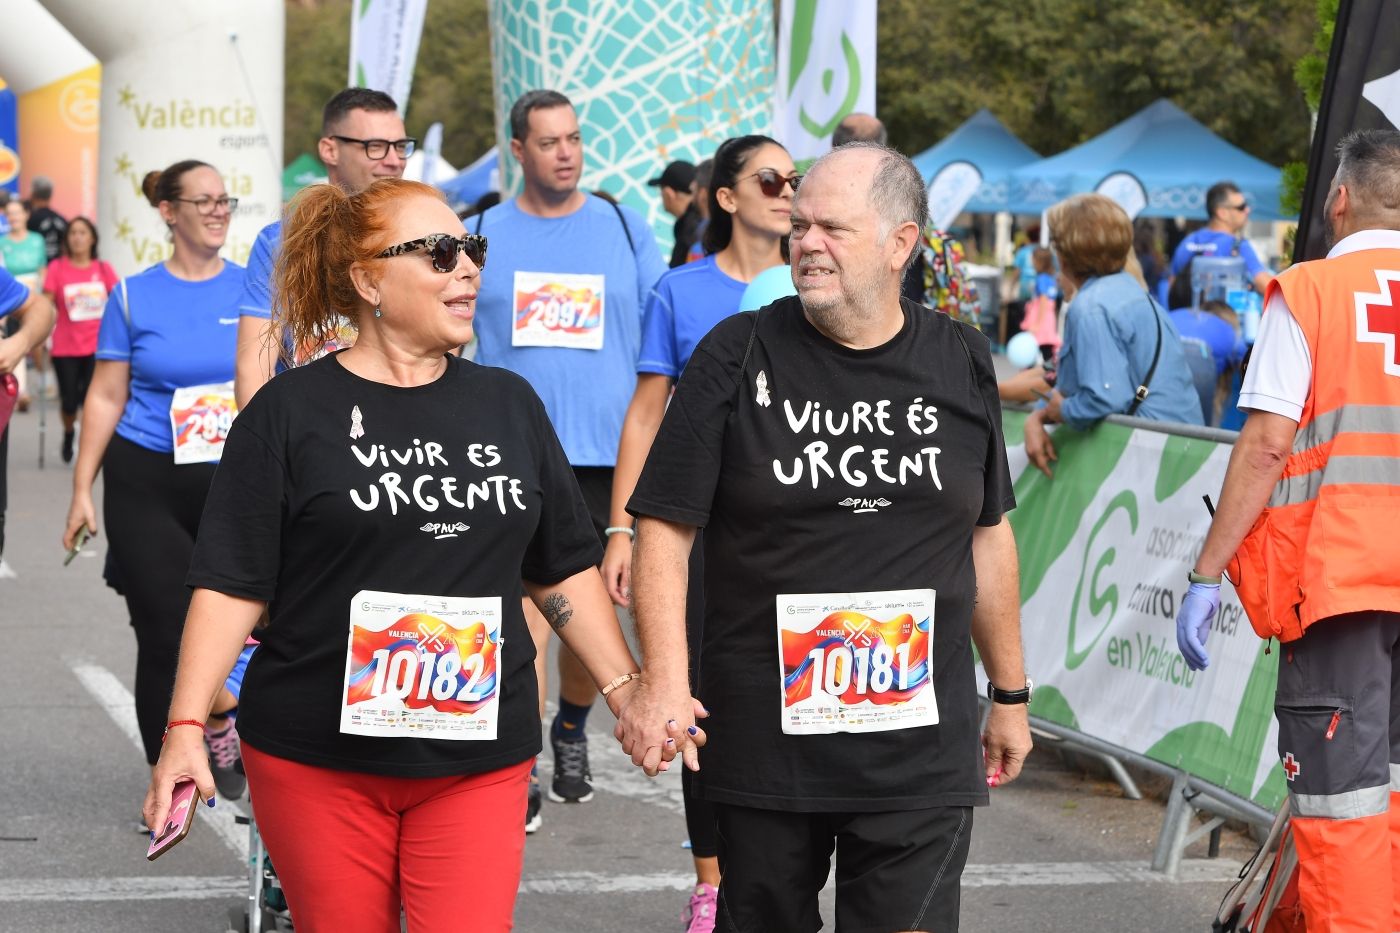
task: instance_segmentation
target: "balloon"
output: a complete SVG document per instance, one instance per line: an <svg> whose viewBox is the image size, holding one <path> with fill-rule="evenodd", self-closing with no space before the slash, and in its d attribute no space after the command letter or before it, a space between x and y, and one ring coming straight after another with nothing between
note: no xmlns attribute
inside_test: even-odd
<svg viewBox="0 0 1400 933"><path fill-rule="evenodd" d="M767 269L760 273L749 283L740 300L739 311L757 310L781 298L798 294L792 281L790 267L786 265L779 265Z"/></svg>
<svg viewBox="0 0 1400 933"><path fill-rule="evenodd" d="M1020 332L1010 338L1006 346L1006 355L1009 361L1019 369L1026 369L1036 364L1041 357L1039 346L1034 335L1028 332Z"/></svg>

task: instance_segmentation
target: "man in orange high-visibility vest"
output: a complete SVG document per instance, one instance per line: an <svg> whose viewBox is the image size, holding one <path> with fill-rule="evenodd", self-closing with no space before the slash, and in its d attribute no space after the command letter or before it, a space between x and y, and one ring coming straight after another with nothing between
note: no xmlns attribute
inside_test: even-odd
<svg viewBox="0 0 1400 933"><path fill-rule="evenodd" d="M1198 671L1210 663L1203 646L1218 608L1220 577L1227 568L1257 633L1281 641L1275 710L1279 725L1278 749L1288 786L1299 869L1299 893L1309 933L1400 930L1400 630L1400 132L1370 129L1348 135L1339 145L1340 163L1325 205L1330 251L1325 259L1294 265L1270 284L1260 331L1239 403L1250 414L1232 452L1217 512L1190 581L1177 623L1178 644L1188 664Z"/></svg>

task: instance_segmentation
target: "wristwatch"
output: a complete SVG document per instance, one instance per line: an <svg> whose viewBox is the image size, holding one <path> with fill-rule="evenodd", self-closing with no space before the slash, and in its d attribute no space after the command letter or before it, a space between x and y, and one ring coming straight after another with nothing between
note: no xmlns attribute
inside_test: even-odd
<svg viewBox="0 0 1400 933"><path fill-rule="evenodd" d="M1031 679L1027 678L1025 687L1020 690L1009 691L999 689L989 681L987 685L987 697L995 703L1007 705L1028 704L1031 700L1034 685Z"/></svg>

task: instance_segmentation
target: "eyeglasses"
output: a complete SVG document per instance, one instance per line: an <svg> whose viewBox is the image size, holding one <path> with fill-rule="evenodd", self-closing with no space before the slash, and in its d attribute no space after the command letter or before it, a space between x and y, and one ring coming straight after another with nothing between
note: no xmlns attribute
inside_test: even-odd
<svg viewBox="0 0 1400 933"><path fill-rule="evenodd" d="M1226 205L1227 208L1237 211L1245 212L1250 210L1250 206L1247 201L1243 201L1238 204Z"/></svg>
<svg viewBox="0 0 1400 933"><path fill-rule="evenodd" d="M782 176L776 170L765 168L738 180L751 177L757 178L761 190L764 195L771 198L781 197L784 185L789 185L795 194L802 180L803 176L795 172L788 176Z"/></svg>
<svg viewBox="0 0 1400 933"><path fill-rule="evenodd" d="M218 198L203 197L197 199L175 198L175 201L193 204L198 214L202 216L210 216L220 209L232 213L237 207L239 199L235 197L222 196Z"/></svg>
<svg viewBox="0 0 1400 933"><path fill-rule="evenodd" d="M433 268L440 273L451 273L457 268L459 251L465 253L478 269L484 269L487 250L487 237L470 233L457 238L447 233L437 233L391 247L378 254L378 258L387 258L406 254L422 249L429 250Z"/></svg>
<svg viewBox="0 0 1400 933"><path fill-rule="evenodd" d="M337 135L329 137L342 142L361 145L364 149L367 158L373 161L379 161L386 157L391 146L399 157L406 158L412 155L416 148L418 140L414 138L404 138L392 141L381 139L360 139Z"/></svg>

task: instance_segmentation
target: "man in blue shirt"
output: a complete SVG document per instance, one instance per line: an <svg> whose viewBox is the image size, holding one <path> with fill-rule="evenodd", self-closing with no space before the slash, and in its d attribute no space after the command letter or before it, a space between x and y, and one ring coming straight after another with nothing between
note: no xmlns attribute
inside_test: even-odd
<svg viewBox="0 0 1400 933"><path fill-rule="evenodd" d="M648 223L636 212L580 191L584 149L576 113L568 98L553 90L534 90L517 99L510 111L511 154L521 165L524 187L520 195L485 211L474 229L489 239L489 270L483 275L476 304L477 363L510 369L527 379L541 397L579 483L600 537L632 529L607 529L612 481L623 420L635 386L643 312L650 289L667 268ZM560 648L560 710L550 732L556 767L550 794L557 802L582 802L592 798L584 723L598 689L574 655ZM542 658L549 628L526 599L526 614ZM539 786L532 781L527 832L539 826Z"/></svg>
<svg viewBox="0 0 1400 933"><path fill-rule="evenodd" d="M404 124L393 99L383 92L362 88L347 88L334 95L323 109L323 134L318 144L318 155L326 168L329 181L353 194L366 188L379 178L401 178L408 159L416 147L416 139L406 138ZM280 244L281 220L267 225L256 238L248 259L244 295L240 302L235 394L240 409L250 400L254 393L282 368L275 351L282 341L272 338L271 310L273 269ZM353 343L353 334L346 328L345 340Z"/></svg>
<svg viewBox="0 0 1400 933"><path fill-rule="evenodd" d="M1221 257L1237 256L1243 259L1255 290L1262 294L1273 276L1259 259L1252 246L1242 235L1249 218L1250 206L1243 194L1231 181L1221 181L1207 191L1206 204L1209 220L1206 226L1188 235L1179 245L1173 255L1171 266L1171 277L1176 278L1194 256Z"/></svg>
<svg viewBox="0 0 1400 933"><path fill-rule="evenodd" d="M11 390L18 391L11 374L24 360L33 348L41 345L52 329L55 321L55 311L48 299L17 281L8 271L0 267L0 320L14 314L20 321L20 327L9 337L0 336L0 412L5 416L0 418L0 556L4 549L4 516L7 504L8 417L14 405L15 397ZM0 569L4 569L3 561L0 561Z"/></svg>

